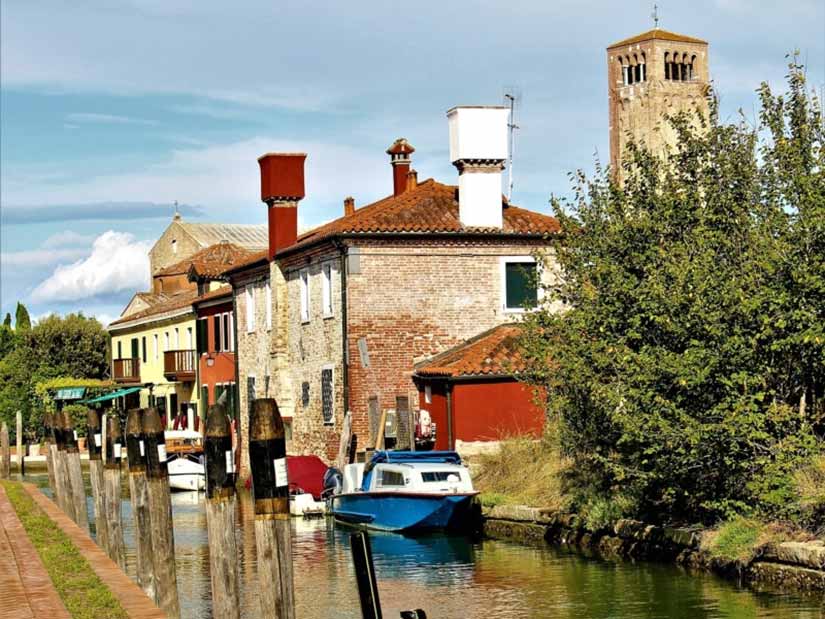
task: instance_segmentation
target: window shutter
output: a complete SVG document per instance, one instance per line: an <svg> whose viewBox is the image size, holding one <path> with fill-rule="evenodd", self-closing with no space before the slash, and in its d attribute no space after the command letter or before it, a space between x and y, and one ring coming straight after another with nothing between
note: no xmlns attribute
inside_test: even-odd
<svg viewBox="0 0 825 619"><path fill-rule="evenodd" d="M324 368L321 373L322 410L323 420L325 424L330 424L333 420L333 393L332 386L333 370L330 368Z"/></svg>
<svg viewBox="0 0 825 619"><path fill-rule="evenodd" d="M221 344L222 340L221 333L221 319L220 315L214 315L213 318L213 344L215 352L221 352Z"/></svg>

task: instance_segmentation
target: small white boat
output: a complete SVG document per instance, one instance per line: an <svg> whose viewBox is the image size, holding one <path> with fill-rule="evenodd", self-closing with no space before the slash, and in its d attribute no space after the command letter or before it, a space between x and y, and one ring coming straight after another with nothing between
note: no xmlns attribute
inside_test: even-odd
<svg viewBox="0 0 825 619"><path fill-rule="evenodd" d="M186 491L201 491L205 490L205 464L202 456L186 455L173 455L167 461L168 472L170 489Z"/></svg>
<svg viewBox="0 0 825 619"><path fill-rule="evenodd" d="M326 503L323 501L316 501L312 494L306 493L294 494L289 496L290 515L294 516L308 518L316 517L324 515L326 511Z"/></svg>

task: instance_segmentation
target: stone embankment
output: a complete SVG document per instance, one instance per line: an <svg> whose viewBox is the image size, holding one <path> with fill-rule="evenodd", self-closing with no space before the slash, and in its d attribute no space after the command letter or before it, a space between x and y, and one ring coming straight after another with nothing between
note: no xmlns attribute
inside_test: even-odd
<svg viewBox="0 0 825 619"><path fill-rule="evenodd" d="M619 520L611 527L594 531L588 529L577 515L555 513L550 510L520 506L497 506L482 509L483 533L490 537L566 547L588 554L609 558L640 559L675 563L690 569L710 571L758 588L762 586L805 591L825 591L825 542L821 541L766 544L758 549L750 561L730 560L714 556L701 547L702 532L698 530L662 527L633 520Z"/></svg>

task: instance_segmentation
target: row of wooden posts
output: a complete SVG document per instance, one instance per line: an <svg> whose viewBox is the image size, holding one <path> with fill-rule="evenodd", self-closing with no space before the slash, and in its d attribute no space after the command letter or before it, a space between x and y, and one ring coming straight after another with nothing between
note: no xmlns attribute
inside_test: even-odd
<svg viewBox="0 0 825 619"><path fill-rule="evenodd" d="M10 477L11 462L9 431L7 423L3 422L0 428L0 478L7 479ZM23 474L24 467L23 442L23 430L22 415L21 411L16 411L16 458L19 472Z"/></svg>
<svg viewBox="0 0 825 619"><path fill-rule="evenodd" d="M180 619L175 562L173 526L164 432L157 408L130 409L123 432L117 414L99 415L98 411L88 410L87 439L94 517L98 544L121 569L127 569L121 509L121 460L126 459L136 543L137 583L170 619ZM295 619L287 470L284 426L274 399L259 399L253 403L249 448L255 503L255 528L262 619ZM209 406L204 441L206 464L206 509L214 619L239 619L241 606L236 540L236 516L235 465L229 419L223 405ZM75 430L67 413L61 412L44 416L49 442L47 456L49 484L58 506L82 528L88 528L88 512Z"/></svg>

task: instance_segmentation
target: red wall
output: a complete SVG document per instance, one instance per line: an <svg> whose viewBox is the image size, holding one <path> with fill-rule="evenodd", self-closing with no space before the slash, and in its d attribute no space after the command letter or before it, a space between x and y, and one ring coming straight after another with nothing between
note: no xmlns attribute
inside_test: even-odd
<svg viewBox="0 0 825 619"><path fill-rule="evenodd" d="M539 437L543 428L545 416L543 409L534 405L532 388L511 378L492 381L462 382L452 383L453 439L465 441L495 441L507 436L530 434ZM424 389L425 381L421 381L419 391L419 407L429 411L432 419L437 425L437 437L435 449L453 449L448 440L447 400L443 383L432 382L432 403L426 403Z"/></svg>
<svg viewBox="0 0 825 619"><path fill-rule="evenodd" d="M215 336L214 323L212 317L217 314L228 312L232 313L232 303L228 302L219 305L215 305L203 308L198 308L197 314L199 318L207 317L208 333L208 350L215 363L210 368L207 364L207 354L202 354L199 359L200 385L208 385L209 395L209 402L201 404L204 408L210 404L215 404L215 383L235 382L235 352L215 352Z"/></svg>

